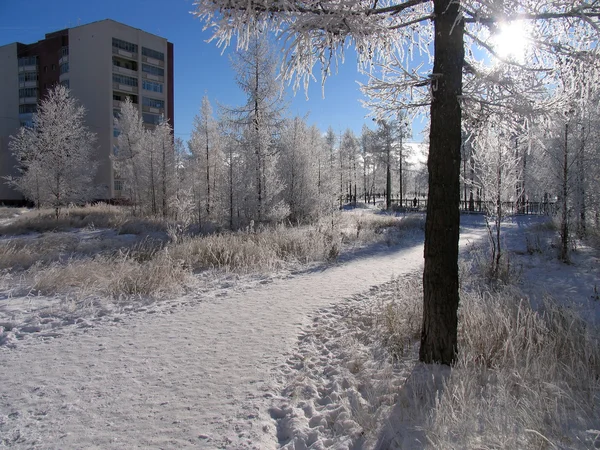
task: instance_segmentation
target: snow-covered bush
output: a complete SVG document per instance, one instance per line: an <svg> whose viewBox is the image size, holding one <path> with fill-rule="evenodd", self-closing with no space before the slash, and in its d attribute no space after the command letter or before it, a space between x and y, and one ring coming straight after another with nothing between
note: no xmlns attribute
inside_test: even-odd
<svg viewBox="0 0 600 450"><path fill-rule="evenodd" d="M562 306L548 297L541 312L534 311L520 293L512 288L495 293L464 293L461 298L459 344L459 358L442 392L426 429L429 440L435 448L593 448L593 437L585 432L600 422L600 411L597 406L600 393L600 334L597 328L590 326L567 306Z"/></svg>

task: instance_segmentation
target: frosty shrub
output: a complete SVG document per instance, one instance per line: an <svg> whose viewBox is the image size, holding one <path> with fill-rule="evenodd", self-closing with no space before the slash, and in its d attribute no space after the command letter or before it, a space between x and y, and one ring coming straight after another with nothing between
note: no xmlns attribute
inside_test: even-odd
<svg viewBox="0 0 600 450"><path fill-rule="evenodd" d="M0 234L7 235L14 235L25 234L34 232L41 233L49 231L66 231L73 228L84 228L88 227L99 228L117 228L125 221L129 214L124 208L117 206L113 206L101 203L96 205L87 205L83 207L79 207L75 206L62 209L61 217L56 219L54 210L50 209L32 210L20 216L10 224L0 227Z"/></svg>
<svg viewBox="0 0 600 450"><path fill-rule="evenodd" d="M589 325L568 307L561 306L548 297L541 312L535 312L516 290L509 288L496 293L462 293L459 326L459 358L431 415L427 428L428 439L434 448L460 449L469 448L593 448L593 436L585 432L600 423L600 411L597 407L600 395L600 350L598 329Z"/></svg>
<svg viewBox="0 0 600 450"><path fill-rule="evenodd" d="M75 293L82 296L87 295L105 295L113 298L130 297L139 297L150 298L165 294L176 294L184 291L190 274L178 261L173 260L166 250L161 250L154 253L152 257L135 259L129 252L121 252L114 256L99 256L84 260L71 259L64 263L56 262L46 267L40 268L35 266L25 273L23 277L31 279L30 288L31 293L47 295Z"/></svg>
<svg viewBox="0 0 600 450"><path fill-rule="evenodd" d="M285 264L296 263L304 264L316 261L326 261L335 239L330 234L307 227L299 228L292 228L281 226L277 227L256 232L250 230L233 233L217 234L185 240L180 244L173 247L172 254L174 258L183 261L185 265L190 267L195 271L210 269L222 269L230 271L248 272L266 270L276 270L282 268Z"/></svg>

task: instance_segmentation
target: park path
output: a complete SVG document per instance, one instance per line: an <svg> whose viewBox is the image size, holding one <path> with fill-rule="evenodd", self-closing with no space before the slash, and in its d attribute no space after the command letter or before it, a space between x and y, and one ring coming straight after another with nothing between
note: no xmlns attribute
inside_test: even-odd
<svg viewBox="0 0 600 450"><path fill-rule="evenodd" d="M53 340L30 339L13 349L0 347L0 447L49 449L94 448L102 449L165 448L272 448L276 446L274 423L266 413L273 396L277 395L277 384L290 368L285 362L293 350L300 332L317 310L388 281L393 277L417 271L422 267L423 245L414 239L411 245L391 248L380 246L322 270L316 270L273 281L244 291L231 290L217 295L198 294L164 303L160 308L102 322L90 327L76 328Z"/></svg>

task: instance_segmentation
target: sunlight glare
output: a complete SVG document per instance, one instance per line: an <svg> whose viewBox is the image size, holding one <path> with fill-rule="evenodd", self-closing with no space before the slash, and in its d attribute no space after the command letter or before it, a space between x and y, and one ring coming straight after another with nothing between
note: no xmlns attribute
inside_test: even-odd
<svg viewBox="0 0 600 450"><path fill-rule="evenodd" d="M499 32L492 39L494 49L500 58L520 62L524 62L525 57L528 44L528 34L526 28L526 24L522 21L516 21L512 22L499 24Z"/></svg>

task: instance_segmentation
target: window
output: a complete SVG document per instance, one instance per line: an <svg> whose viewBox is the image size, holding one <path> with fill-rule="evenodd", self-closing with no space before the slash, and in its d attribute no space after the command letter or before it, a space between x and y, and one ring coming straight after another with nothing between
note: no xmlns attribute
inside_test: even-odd
<svg viewBox="0 0 600 450"><path fill-rule="evenodd" d="M114 189L115 191L119 191L123 190L123 184L122 180L114 180Z"/></svg>
<svg viewBox="0 0 600 450"><path fill-rule="evenodd" d="M147 97L143 97L142 105L154 108L164 108L164 101Z"/></svg>
<svg viewBox="0 0 600 450"><path fill-rule="evenodd" d="M128 76L117 74L113 74L113 82L136 87L138 86L138 82L137 78L135 78Z"/></svg>
<svg viewBox="0 0 600 450"><path fill-rule="evenodd" d="M18 59L18 67L29 66L33 65L37 66L37 56L31 56L29 57L23 57Z"/></svg>
<svg viewBox="0 0 600 450"><path fill-rule="evenodd" d="M143 113L142 116L143 122L148 124L157 125L161 122L161 116L145 113Z"/></svg>
<svg viewBox="0 0 600 450"><path fill-rule="evenodd" d="M126 41L115 38L112 38L112 46L116 48L124 50L129 52L136 53L138 52L138 48L137 44L130 43Z"/></svg>
<svg viewBox="0 0 600 450"><path fill-rule="evenodd" d="M19 90L19 97L22 98L33 97L37 97L38 93L38 89L36 88L22 88L20 89Z"/></svg>
<svg viewBox="0 0 600 450"><path fill-rule="evenodd" d="M54 64L52 64L52 71L55 71L56 69L56 65Z"/></svg>
<svg viewBox="0 0 600 450"><path fill-rule="evenodd" d="M142 71L151 74L159 76L164 76L164 69L145 64L142 64Z"/></svg>
<svg viewBox="0 0 600 450"><path fill-rule="evenodd" d="M69 71L69 63L67 62L60 65L60 74L68 73Z"/></svg>
<svg viewBox="0 0 600 450"><path fill-rule="evenodd" d="M137 104L138 102L138 97L135 95L128 95L116 93L113 93L113 100L120 101L125 101L128 96L133 104Z"/></svg>
<svg viewBox="0 0 600 450"><path fill-rule="evenodd" d="M159 60L164 61L164 53L144 47L142 47L142 55Z"/></svg>
<svg viewBox="0 0 600 450"><path fill-rule="evenodd" d="M36 112L37 110L37 105L35 104L27 104L23 105L20 105L19 108L19 113L22 114L32 114Z"/></svg>
<svg viewBox="0 0 600 450"><path fill-rule="evenodd" d="M64 80L59 83L64 86L68 89L70 88L70 83L68 79Z"/></svg>
<svg viewBox="0 0 600 450"><path fill-rule="evenodd" d="M113 136L117 139L120 134L120 130L116 128L113 128Z"/></svg>
<svg viewBox="0 0 600 450"><path fill-rule="evenodd" d="M37 81L38 80L38 76L37 72L25 72L19 74L19 82Z"/></svg>
<svg viewBox="0 0 600 450"><path fill-rule="evenodd" d="M22 127L33 128L33 121L29 120L24 120L26 121L20 121L20 126Z"/></svg>
<svg viewBox="0 0 600 450"><path fill-rule="evenodd" d="M68 46L64 46L63 48L62 46L60 53L60 57L68 56L69 54L69 48Z"/></svg>
<svg viewBox="0 0 600 450"><path fill-rule="evenodd" d="M125 68L130 70L137 71L137 64L136 62L115 58L113 56L113 66Z"/></svg>
<svg viewBox="0 0 600 450"><path fill-rule="evenodd" d="M146 90L154 92L161 93L163 92L163 84L144 80L142 81L143 85L143 89Z"/></svg>

